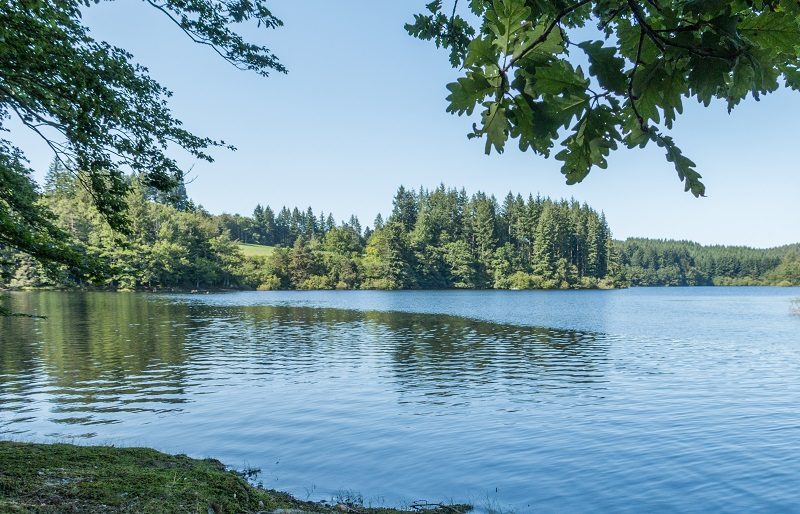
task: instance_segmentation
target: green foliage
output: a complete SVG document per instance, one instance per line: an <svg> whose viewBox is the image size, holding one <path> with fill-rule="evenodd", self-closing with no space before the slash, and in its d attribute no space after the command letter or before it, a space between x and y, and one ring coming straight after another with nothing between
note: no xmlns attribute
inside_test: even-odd
<svg viewBox="0 0 800 514"><path fill-rule="evenodd" d="M406 24L405 28L411 34L421 39L428 40L433 40L437 47L447 47L451 48L450 61L454 67L463 59L463 53L460 49L467 43L470 37L474 36L474 29L462 19L453 17L449 19L442 11L442 0L435 0L425 6L430 15L416 15L413 23Z"/></svg>
<svg viewBox="0 0 800 514"><path fill-rule="evenodd" d="M207 149L227 144L189 133L171 113L165 100L172 94L148 76L146 68L132 62L132 54L93 38L83 23L83 13L93 3L76 0L48 0L30 1L0 0L0 131L9 131L6 121L12 118L44 140L56 156L57 163L79 180L79 187L88 192L93 205L115 230L131 231L126 213L129 182L125 172L136 172L142 185L179 204L186 198L180 189L183 173L172 156L174 147L182 148L194 158L212 161ZM0 242L46 262L63 264L86 272L98 268L97 263L86 260L53 225L51 215L41 203L22 152L8 141L0 138ZM261 0L169 0L147 3L166 16L194 41L208 46L234 66L266 75L272 70L283 72L284 68L267 48L248 42L232 28L248 20L269 29L281 25ZM61 187L53 181L48 187Z"/></svg>
<svg viewBox="0 0 800 514"><path fill-rule="evenodd" d="M786 254L781 261L781 263L767 274L767 279L772 283L783 286L800 286L800 248L794 251Z"/></svg>
<svg viewBox="0 0 800 514"><path fill-rule="evenodd" d="M316 270L315 256L308 247L302 237L296 240L291 252L289 264L289 272L292 284L295 288L302 289L307 280L310 279Z"/></svg>
<svg viewBox="0 0 800 514"><path fill-rule="evenodd" d="M67 233L57 226L54 215L41 205L38 189L30 176L30 170L24 166L20 153L5 142L0 140L0 244L34 256L44 263L58 262L70 267L87 269L91 264L75 245L68 241Z"/></svg>
<svg viewBox="0 0 800 514"><path fill-rule="evenodd" d="M412 286L414 275L411 264L411 256L408 233L403 230L403 226L390 218L389 222L381 229L375 231L367 243L364 256L362 262L364 279L361 285L362 289L404 289Z"/></svg>
<svg viewBox="0 0 800 514"><path fill-rule="evenodd" d="M6 246L5 253L11 257L5 274L8 287L17 288L51 286L68 287L104 287L123 290L148 289L191 289L236 287L244 285L239 276L243 261L237 245L228 237L227 233L217 220L201 210L180 211L171 206L156 203L146 197L146 189L138 178L133 178L127 186L126 207L133 217L127 234L116 233L98 210L87 191L74 183L80 179L72 177L73 184L53 190L41 199L43 207L53 214L55 223L88 259L105 264L104 274L85 274L82 269L68 266L44 266L30 255L16 252Z"/></svg>
<svg viewBox="0 0 800 514"><path fill-rule="evenodd" d="M606 168L608 155L622 145L631 148L655 144L664 150L666 158L673 165L686 190L697 196L705 195L705 187L693 163L666 133L683 109L683 98L693 98L707 106L715 99L725 101L729 111L749 95L757 99L784 86L800 90L800 4L789 0L709 2L689 1L573 0L569 2L544 2L537 0L474 0L466 7L455 0L449 8L439 0L428 5L426 13L416 15L413 23L406 26L408 34L450 49L451 64L463 74L448 86L448 112L460 115L481 113L468 137L486 137L485 152L503 152L509 138L518 140L520 148L548 156L557 141L564 148L555 155L563 164L561 170L569 184L582 181L594 167ZM576 65L581 58L577 49L589 60L588 70Z"/></svg>
<svg viewBox="0 0 800 514"><path fill-rule="evenodd" d="M448 266L452 282L452 286L456 288L474 288L478 285L477 268L477 264L475 258L466 241L461 240L444 244L444 259Z"/></svg>
<svg viewBox="0 0 800 514"><path fill-rule="evenodd" d="M533 289L538 289L543 287L544 281L541 276L536 275L522 271L517 271L508 277L507 281L504 285L504 287L512 290Z"/></svg>
<svg viewBox="0 0 800 514"><path fill-rule="evenodd" d="M398 289L463 288L529 289L606 288L660 285L800 285L800 249L796 246L767 250L733 247L704 247L694 243L635 239L615 243L604 215L578 202L508 194L502 203L480 191L472 195L441 185L433 190L398 190L391 215L376 228L363 231L356 217L337 225L330 216L284 207L274 221L272 236L291 241L291 247L245 244L235 236L252 238L257 213L271 212L269 207L257 209L253 217L224 215L212 216L195 207L183 210L154 201L138 178L130 181L126 203L131 219L129 234L122 235L112 229L73 176L52 177L41 202L54 216L54 228L64 231L87 258L108 264L103 275L88 275L68 266L49 266L9 247L0 246L0 286L19 289L49 287L96 287L120 290L281 289Z"/></svg>
<svg viewBox="0 0 800 514"><path fill-rule="evenodd" d="M702 246L693 242L638 239L629 239L616 245L619 252L619 261L622 267L620 274L633 286L761 285L800 285L800 259L797 245L763 250L737 246Z"/></svg>
<svg viewBox="0 0 800 514"><path fill-rule="evenodd" d="M258 286L257 289L259 291L265 291L276 290L281 288L281 280L276 276L272 274L268 274L264 279Z"/></svg>
<svg viewBox="0 0 800 514"><path fill-rule="evenodd" d="M433 190L414 191L401 187L395 196L392 214L372 230L366 240L360 235L357 220L320 228L308 238L302 236L295 239L291 249L277 247L271 256L245 259L240 281L265 290L281 288L316 289L497 288L540 288L597 287L599 279L607 279L606 287L623 283L609 277L612 257L610 231L603 216L584 205L563 201L557 202L539 197L526 200L509 194L502 207L495 199L479 192L469 197L464 190L449 189L442 185ZM244 227L250 218L242 218L235 222ZM232 219L221 216L219 220L227 225ZM280 212L302 212L284 207ZM239 230L232 226L231 234Z"/></svg>
<svg viewBox="0 0 800 514"><path fill-rule="evenodd" d="M332 284L328 277L323 275L312 275L307 278L297 285L297 289L306 290L318 290L333 289L335 284Z"/></svg>

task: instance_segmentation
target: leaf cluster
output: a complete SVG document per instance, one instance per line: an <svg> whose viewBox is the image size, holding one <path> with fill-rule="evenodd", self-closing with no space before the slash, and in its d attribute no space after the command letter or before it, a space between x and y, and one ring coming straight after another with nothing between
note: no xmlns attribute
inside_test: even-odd
<svg viewBox="0 0 800 514"><path fill-rule="evenodd" d="M93 38L82 21L82 11L95 2L87 0L0 0L0 131L8 131L7 121L14 118L43 139L63 167L70 170L92 197L95 206L116 230L129 230L126 212L127 174L134 171L146 185L167 193L182 182L183 171L173 156L175 149L182 149L195 159L211 161L210 147L231 147L223 142L193 134L172 114L166 101L172 94L149 76L146 68L135 63L129 52ZM195 42L211 48L234 66L267 75L271 71L285 72L284 68L267 48L247 42L233 27L246 20L271 29L281 25L261 0L144 0L165 15ZM22 152L9 141L0 140L0 241L43 259L75 262L63 252L62 237L48 221L49 215L35 202L38 195Z"/></svg>
<svg viewBox="0 0 800 514"><path fill-rule="evenodd" d="M441 2L434 2L407 27L410 35L433 40L451 50L451 62L463 75L448 86L448 111L459 115L481 113L468 136L486 138L485 152L503 152L509 139L515 139L520 149L549 157L557 142L561 148L556 154L568 183L581 182L594 167L605 168L611 151L621 147L634 148L654 144L663 149L667 160L673 164L686 190L697 196L705 195L705 187L693 161L686 157L665 130L671 129L678 115L683 112L683 99L693 98L707 106L715 99L726 102L729 112L749 95L757 99L783 85L800 90L800 4L792 0L648 0L642 3L631 0L479 0L470 2L469 12L460 12L456 0L448 17ZM447 38L452 27L458 27L459 38Z"/></svg>

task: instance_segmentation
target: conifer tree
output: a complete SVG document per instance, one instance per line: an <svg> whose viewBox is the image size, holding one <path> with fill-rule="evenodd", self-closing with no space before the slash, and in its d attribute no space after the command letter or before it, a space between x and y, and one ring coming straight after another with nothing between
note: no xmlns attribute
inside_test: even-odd
<svg viewBox="0 0 800 514"><path fill-rule="evenodd" d="M534 236L534 240L532 260L532 269L535 274L547 280L552 279L556 273L556 262L558 258L558 243L557 239L558 233L557 221L555 217L555 205L551 202L547 201L543 205L537 224Z"/></svg>
<svg viewBox="0 0 800 514"><path fill-rule="evenodd" d="M295 240L290 257L289 268L291 283L295 288L302 288L305 281L310 278L314 271L314 258L305 241L304 237L300 236Z"/></svg>
<svg viewBox="0 0 800 514"><path fill-rule="evenodd" d="M403 229L407 232L411 231L416 224L418 212L418 200L417 196L413 190L407 190L401 184L396 193L393 202L393 208L392 213L389 218L390 222L394 221L400 223Z"/></svg>

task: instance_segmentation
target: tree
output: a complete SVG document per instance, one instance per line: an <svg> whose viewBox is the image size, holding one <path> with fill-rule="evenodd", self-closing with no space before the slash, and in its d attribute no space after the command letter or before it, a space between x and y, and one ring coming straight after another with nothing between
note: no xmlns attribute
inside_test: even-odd
<svg viewBox="0 0 800 514"><path fill-rule="evenodd" d="M332 214L330 213L329 213L325 221L325 232L327 232L333 229L336 225L335 221Z"/></svg>
<svg viewBox="0 0 800 514"><path fill-rule="evenodd" d="M361 249L361 241L359 236L354 229L347 225L340 227L335 227L328 231L323 240L323 246L324 250L331 253L335 253L348 256L358 253Z"/></svg>
<svg viewBox="0 0 800 514"><path fill-rule="evenodd" d="M800 254L794 253L785 257L780 264L773 270L769 274L773 282L780 285L791 286L796 286L800 285Z"/></svg>
<svg viewBox="0 0 800 514"><path fill-rule="evenodd" d="M539 276L545 279L552 279L556 273L556 263L559 256L557 249L558 243L558 229L554 205L550 202L546 202L543 208L536 227L532 260L533 271Z"/></svg>
<svg viewBox="0 0 800 514"><path fill-rule="evenodd" d="M486 138L485 152L503 152L508 139L517 139L520 150L549 156L557 140L564 148L555 155L569 184L582 181L593 167L606 168L609 154L621 145L632 148L655 144L663 149L687 191L701 197L706 191L693 162L683 154L671 137L665 134L683 109L683 99L693 97L707 107L715 98L726 102L729 112L749 95L757 99L784 86L800 90L800 4L794 0L685 1L681 0L569 0L553 2L534 0L470 0L468 15L461 10L458 0L445 7L443 0L434 0L405 27L410 34L449 49L451 66L462 70L462 76L448 86L448 112L471 115L478 108L481 116L468 137ZM589 61L588 69L575 63L579 49ZM597 24L594 33L586 27ZM477 26L467 20L478 19Z"/></svg>
<svg viewBox="0 0 800 514"><path fill-rule="evenodd" d="M367 243L363 260L364 278L361 288L394 289L404 289L413 286L413 276L410 264L411 258L407 238L407 234L403 229L403 225L398 221L390 221L381 229L375 230Z"/></svg>
<svg viewBox="0 0 800 514"><path fill-rule="evenodd" d="M477 264L467 242L461 240L444 244L444 259L448 266L452 280L452 286L458 288L473 288L478 287Z"/></svg>
<svg viewBox="0 0 800 514"><path fill-rule="evenodd" d="M600 220L593 216L588 219L587 231L586 267L585 272L588 276L598 278L605 275L605 271L602 264L603 258L603 248L605 244L605 238L600 225Z"/></svg>
<svg viewBox="0 0 800 514"><path fill-rule="evenodd" d="M45 177L44 192L50 194L69 194L74 193L76 182L75 178L70 173L63 165L59 159L54 158L49 167Z"/></svg>
<svg viewBox="0 0 800 514"><path fill-rule="evenodd" d="M313 209L309 206L306 211L303 220L303 232L305 236L310 239L317 234L321 232L323 227L319 227L317 223L317 219L313 212Z"/></svg>
<svg viewBox="0 0 800 514"><path fill-rule="evenodd" d="M55 224L55 215L39 203L40 196L36 185L30 175L31 171L23 163L21 152L0 140L0 244L22 251L46 263L60 263L77 268L88 268L99 265L86 258L85 254L74 244L68 240L68 233Z"/></svg>
<svg viewBox="0 0 800 514"><path fill-rule="evenodd" d="M289 264L289 270L292 283L296 289L302 287L304 281L311 277L314 271L314 257L301 235L296 239L291 254Z"/></svg>
<svg viewBox="0 0 800 514"><path fill-rule="evenodd" d="M197 159L213 160L207 151L210 147L231 147L222 142L192 134L172 115L165 100L171 93L148 76L146 69L133 62L130 53L92 38L82 21L82 11L92 3L79 0L44 0L32 1L0 0L0 130L6 130L5 121L13 117L48 143L59 163L80 178L80 185L89 192L97 209L115 229L127 230L125 170L137 172L146 186L165 192L173 191L182 181L183 173L169 150L178 146ZM267 48L248 42L231 27L249 21L270 29L282 25L261 0L167 0L146 3L162 12L195 42L206 45L234 66L267 76L270 71L286 72L283 66ZM23 153L9 141L0 138L0 242L23 251L41 260L87 267L80 251L67 243L64 233L55 229L49 212L37 202L39 195Z"/></svg>
<svg viewBox="0 0 800 514"><path fill-rule="evenodd" d="M405 231L411 231L416 223L418 212L418 201L414 190L407 190L401 184L396 193L393 202L393 210L387 222L396 222L400 223Z"/></svg>
<svg viewBox="0 0 800 514"><path fill-rule="evenodd" d="M195 207L189 198L184 179L182 175L175 177L175 184L168 189L151 186L147 187L148 196L155 202L173 206L178 209L185 211ZM126 217L130 220L130 215Z"/></svg>
<svg viewBox="0 0 800 514"><path fill-rule="evenodd" d="M362 227L359 220L357 216L351 215L350 219L346 225L360 238L362 235Z"/></svg>
<svg viewBox="0 0 800 514"><path fill-rule="evenodd" d="M489 198L483 193L476 193L468 204L465 218L469 220L470 234L475 255L483 276L483 283L490 283L495 250L497 246L496 229L496 202L494 197Z"/></svg>
<svg viewBox="0 0 800 514"><path fill-rule="evenodd" d="M782 276L781 270L782 263L790 266L798 251L798 244L768 249L759 249L731 246L704 246L686 241L654 240L633 238L607 245L608 276L624 275L632 285L752 285L759 284L784 285L793 283L791 278Z"/></svg>

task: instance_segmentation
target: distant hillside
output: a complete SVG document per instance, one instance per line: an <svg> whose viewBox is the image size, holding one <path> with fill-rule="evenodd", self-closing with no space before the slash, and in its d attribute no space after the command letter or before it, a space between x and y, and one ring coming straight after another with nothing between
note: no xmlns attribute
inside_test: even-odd
<svg viewBox="0 0 800 514"><path fill-rule="evenodd" d="M721 285L800 285L800 243L765 249L758 249L744 246L704 245L689 241L664 240L640 238L630 238L624 241L615 241L622 275L631 286L664 286Z"/></svg>

